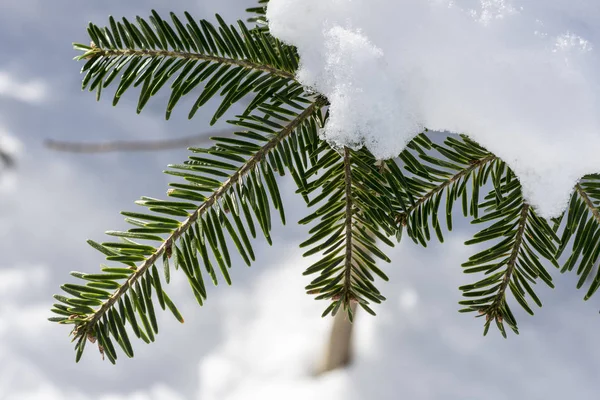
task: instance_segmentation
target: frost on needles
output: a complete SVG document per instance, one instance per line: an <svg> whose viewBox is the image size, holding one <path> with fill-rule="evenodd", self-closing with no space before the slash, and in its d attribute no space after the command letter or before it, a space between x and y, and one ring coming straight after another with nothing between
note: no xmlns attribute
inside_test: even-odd
<svg viewBox="0 0 600 400"><path fill-rule="evenodd" d="M270 31L277 37L298 47L301 63L297 76L301 82L326 95L330 102L330 116L322 136L332 143L354 147L364 144L378 158L396 157L409 140L424 129L465 133L508 163L521 181L525 195L544 218L558 216L566 206L575 182L585 174L600 171L600 121L599 117L600 61L596 42L600 37L600 8L595 1L570 0L270 0L267 11Z"/></svg>

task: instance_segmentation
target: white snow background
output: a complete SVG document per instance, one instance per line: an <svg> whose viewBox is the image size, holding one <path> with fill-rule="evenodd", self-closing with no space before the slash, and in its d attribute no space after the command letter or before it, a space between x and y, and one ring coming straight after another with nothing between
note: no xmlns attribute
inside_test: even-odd
<svg viewBox="0 0 600 400"><path fill-rule="evenodd" d="M394 262L383 267L392 280L380 287L389 300L377 309L378 317L357 314L354 365L316 379L311 374L326 340L331 320L319 318L325 305L304 294L303 287L310 279L300 275L307 264L297 247L308 232L294 223L308 213L289 179L281 182L289 221L286 227L276 226L272 248L256 242L257 261L250 270L244 266L232 268L233 287L211 288L206 306L200 309L180 275L167 289L187 320L182 326L167 313L159 313L160 333L152 346L134 340L135 359L120 358L116 366L103 361L91 345L79 364L75 364L67 328L46 321L55 294L71 270L97 271L103 257L84 243L87 238L102 240L104 230L126 228L118 211L135 209L133 201L142 195L164 197L169 178L161 173L166 164L185 160L186 150L147 154L115 154L84 156L50 152L41 145L45 138L88 141L116 139L153 139L182 136L208 130L209 109L187 122L184 102L168 123L164 121L165 96L154 99L141 115L135 115L135 96L124 98L116 109L110 106L109 91L99 104L92 94L80 92L79 64L72 61L71 41L86 42L85 25L90 20L103 25L109 16L147 16L153 7L166 17L169 11L190 11L195 17L212 19L217 11L229 21L245 17L242 9L255 3L251 0L184 0L167 3L159 0L128 1L0 0L0 144L17 155L17 170L0 178L0 400L50 399L101 400L149 400L318 399L337 400L388 399L461 400L598 398L600 367L600 346L598 342L600 297L583 303L583 293L575 291L576 278L552 272L557 289L538 289L545 306L532 317L518 313L521 335L504 340L495 330L483 339L481 320L457 312L460 293L456 288L472 278L461 274L460 263L476 250L462 245L474 231L465 224L457 226L444 243L421 249L407 241L387 252ZM566 12L562 2L548 1L561 25L573 20L572 32L594 44L593 32L600 18L593 1L573 1ZM455 110L480 105L471 122L486 127L485 106L469 100L469 93L478 94L480 86L456 84ZM544 102L550 120L565 123L570 117L565 110L562 121L550 106L568 101L563 91ZM546 69L522 76L524 84L545 78ZM317 11L302 20L307 28L323 19ZM583 65L590 52L572 59L577 69ZM400 41L403 26L395 22L393 35ZM456 66L455 61L430 54L440 63ZM505 109L506 115L518 117L526 111ZM367 37L372 46L382 46L375 37ZM539 29L555 37L565 32ZM474 129L474 124L456 129ZM438 111L445 111L440 99Z"/></svg>
<svg viewBox="0 0 600 400"><path fill-rule="evenodd" d="M365 144L377 158L392 158L400 152L408 140L426 127L433 130L466 133L507 162L520 178L526 195L542 216L558 216L565 206L575 182L585 174L600 171L600 65L600 4L596 1L572 0L270 0L267 15L272 34L298 47L302 63L298 76L302 82L325 94L331 102L331 116L323 136L340 145Z"/></svg>

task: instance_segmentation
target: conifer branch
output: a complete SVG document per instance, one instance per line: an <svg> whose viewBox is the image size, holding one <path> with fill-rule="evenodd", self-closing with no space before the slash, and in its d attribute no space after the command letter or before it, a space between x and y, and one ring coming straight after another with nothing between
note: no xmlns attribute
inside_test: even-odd
<svg viewBox="0 0 600 400"><path fill-rule="evenodd" d="M458 303L468 307L460 312L478 312L481 316L485 315L484 336L488 332L491 322L495 321L502 335L507 337L504 322L518 335L517 322L507 302L506 292L508 288L516 302L531 315L535 314L526 297L528 297L540 308L542 303L535 293L532 286L540 280L550 287L554 287L551 276L546 270L541 259L545 259L558 268L555 257L557 244L559 240L546 220L537 216L534 209L523 199L521 186L511 170L504 168L503 163L496 165L496 174L493 190L485 196L485 201L480 205L485 214L472 221L476 224L494 222L476 234L464 244L469 245L486 242L494 243L471 257L462 265L466 274L483 273L482 279L477 282L459 287L467 299ZM498 175L503 171L503 176Z"/></svg>
<svg viewBox="0 0 600 400"><path fill-rule="evenodd" d="M320 208L298 223L307 224L319 219L319 223L310 230L311 237L302 243L299 247L312 247L303 254L307 256L317 253L322 253L323 257L305 270L304 275L320 273L306 288L308 294L317 294L316 299L332 300L322 315L337 314L341 306L346 311L349 321L353 320L352 303L356 302L371 315L375 312L367 305L371 302L380 303L386 299L373 284L376 276L388 281L387 275L376 265L376 258L390 263L389 258L384 254L376 240L391 247L395 244L387 238L395 233L389 227L393 223L391 203L386 195L378 196L378 188L386 193L385 178L381 175L377 161L366 149L355 151L345 147L340 151L324 146L319 159L313 168L307 172L307 176L325 171L319 177L307 185L307 194L319 189L320 193L313 199L309 201L309 206L320 204Z"/></svg>
<svg viewBox="0 0 600 400"><path fill-rule="evenodd" d="M299 246L306 249L304 256L321 255L303 274L316 276L306 288L307 292L330 302L322 316L345 310L351 322L357 305L374 315L368 304L385 301L375 284L377 278L389 279L376 263L391 261L381 249L381 243L393 247L392 236L400 240L404 228L413 241L426 247L432 232L444 242L439 216L445 214L447 230L452 231L454 204L461 203L463 216L485 226L464 244L489 244L461 264L465 273L483 275L474 282L460 287L464 297L462 312L475 312L486 317L484 335L493 320L506 338L505 324L518 334L517 323L507 301L507 291L526 312L534 314L529 302L542 305L532 286L540 280L552 288L552 279L543 263L544 259L558 268L557 260L570 242L574 244L561 272L576 269L581 288L600 258L600 175L587 175L576 186L567 212L550 226L523 197L521 184L508 165L465 135L447 135L442 145L422 133L413 138L395 160L377 161L367 149L335 148L318 136L329 115L323 110L329 105L326 98L299 83L295 75L300 63L297 49L274 38L264 24L268 0L260 0L250 20L263 26L248 28L240 20L235 27L216 15L217 23L194 19L187 12L183 21L171 12L169 22L153 11L148 21L137 16L135 21L109 19L107 27L88 24L89 45L74 44L84 62L82 87L101 95L103 89L116 82L113 105L132 87L139 87L137 113L164 87L170 86L166 112L167 120L182 97L195 93L195 100L187 117L192 118L200 108L217 96L222 97L210 123L222 118L233 105L252 96L244 112L229 122L241 128L233 137L215 137L213 147L190 149L194 154L181 164L171 164L166 172L182 180L170 184L167 201L143 196L137 203L151 212L122 212L133 229L105 233L120 240L89 244L119 266L102 266L102 273L70 273L86 284L66 284L61 287L70 297L56 294L52 322L75 325L76 361L80 359L87 341L94 342L113 364L118 356L113 341L119 344L127 356L134 357L128 330L149 344L159 331L154 306L155 299L164 311L167 307L181 323L183 318L163 289L156 263L162 257L165 281L169 284L171 264L184 273L200 306L206 298L205 276L217 285L221 276L231 285L229 249L233 243L248 267L255 258L250 237L256 238L257 226L271 245L271 212L276 209L285 225L283 204L276 177L289 172L309 207L318 207L298 223L311 225L308 238ZM179 145L189 138L166 142L114 142L107 145L50 142L56 149L81 151L150 150ZM600 272L596 273L585 300L600 289ZM0 162L9 162L0 149ZM556 233L563 223L562 238Z"/></svg>
<svg viewBox="0 0 600 400"><path fill-rule="evenodd" d="M116 58L117 57L143 57L156 58L161 57L193 61L207 61L216 63L222 65L238 66L250 70L265 72L271 75L295 81L296 78L294 74L268 65L241 59L204 54L181 51L154 49L105 49L95 46L80 57L83 59L94 59L98 57Z"/></svg>
<svg viewBox="0 0 600 400"><path fill-rule="evenodd" d="M211 194L202 205L198 208L171 234L165 240L141 265L136 268L134 273L92 314L88 316L84 322L80 324L74 329L73 334L76 337L93 334L93 329L98 321L107 313L124 294L128 292L137 281L148 272L164 253L170 254L175 243L191 228L198 218L208 211L219 200L249 173L274 149L308 118L327 102L320 97L295 118L278 134L274 137L252 156Z"/></svg>
<svg viewBox="0 0 600 400"><path fill-rule="evenodd" d="M592 281L583 299L588 300L600 287L600 271L597 267L600 256L600 211L597 205L600 194L598 189L600 185L597 173L583 177L575 186L575 192L572 196L569 206L562 217L556 220L556 230L562 225L563 229L560 241L560 245L556 253L557 260L572 241L571 252L561 269L562 273L575 270L579 278L576 287L580 290L587 282Z"/></svg>
<svg viewBox="0 0 600 400"><path fill-rule="evenodd" d="M74 44L74 48L82 52L76 59L87 61L81 70L85 75L81 87L96 91L99 100L103 89L115 81L119 81L113 100L113 106L118 103L122 95L132 87L141 87L137 108L137 112L141 112L151 98L170 81L171 94L167 103L166 118L170 118L171 113L182 97L186 96L203 84L196 101L189 112L188 118L192 118L199 108L215 96L221 96L222 100L211 121L213 125L231 106L250 94L256 96L247 109L249 113L264 101L279 96L291 102L297 90L303 89L294 77L298 66L298 57L295 49L282 43L267 32L248 28L239 20L237 28L226 24L217 14L218 27L205 20L196 21L186 12L184 22L171 12L171 24L164 20L153 10L149 23L139 16L134 24L123 18L121 22L109 17L109 27L100 27L94 24L87 26L92 45Z"/></svg>

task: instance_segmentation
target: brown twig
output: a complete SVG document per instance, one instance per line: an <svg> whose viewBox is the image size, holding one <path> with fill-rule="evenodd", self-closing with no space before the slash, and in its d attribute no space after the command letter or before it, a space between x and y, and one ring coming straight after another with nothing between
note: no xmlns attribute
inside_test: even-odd
<svg viewBox="0 0 600 400"><path fill-rule="evenodd" d="M211 136L231 136L231 130L223 130L209 133L205 133L178 138L170 139L147 141L142 140L136 141L114 141L95 143L89 143L62 141L47 139L44 145L51 150L75 153L90 153L127 152L168 150L208 144Z"/></svg>
<svg viewBox="0 0 600 400"><path fill-rule="evenodd" d="M353 261L352 257L353 253L353 233L352 229L354 213L353 212L352 185L352 174L351 157L349 148L345 147L343 156L345 177L345 214L346 218L345 223L345 244L346 248L345 261L345 272L343 290L344 301L350 300L348 297L351 291L351 280L353 265Z"/></svg>
<svg viewBox="0 0 600 400"><path fill-rule="evenodd" d="M9 153L0 148L0 165L7 169L13 168L15 164L15 160L12 154Z"/></svg>

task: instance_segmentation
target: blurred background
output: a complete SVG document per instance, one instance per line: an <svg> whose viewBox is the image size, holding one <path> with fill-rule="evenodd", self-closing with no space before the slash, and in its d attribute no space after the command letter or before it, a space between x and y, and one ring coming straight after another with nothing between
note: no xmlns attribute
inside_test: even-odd
<svg viewBox="0 0 600 400"><path fill-rule="evenodd" d="M308 213L303 201L295 197L292 179L281 181L289 226L275 226L273 248L256 242L257 260L251 269L241 266L232 270L233 287L211 288L206 306L199 309L184 279L173 279L169 292L187 321L181 326L169 313L161 313L156 344L134 341L135 359L120 358L116 366L104 361L91 345L78 365L68 335L71 328L47 322L53 294L69 279L69 270L95 272L103 258L84 242L89 238L101 241L105 230L126 228L119 211L136 209L133 201L142 195L164 198L169 178L161 172L167 164L185 160L186 149L144 153L74 154L54 151L43 146L46 139L83 142L171 139L221 130L227 126L208 127L211 105L189 122L186 118L188 102L179 105L169 122L164 121L165 96L154 98L141 115L136 115L133 91L113 109L109 89L98 104L94 94L80 92L80 64L73 61L72 42L87 43L86 22L105 24L109 16L146 17L153 8L166 17L170 10L212 20L217 11L228 21L247 18L243 9L256 3L252 0L134 0L128 1L0 0L0 148L16 162L12 168L0 170L0 399L206 400L261 399L564 399L597 399L600 387L600 296L583 303L583 293L575 290L575 277L552 272L557 289L538 288L544 306L532 319L516 309L522 335L503 339L494 329L483 339L481 320L457 312L460 293L456 288L470 278L462 275L460 264L477 250L462 245L475 230L463 223L444 242L422 250L407 240L388 252L393 262L383 267L392 280L380 288L389 301L376 308L377 318L358 313L353 340L354 362L347 368L316 376L314 372L326 346L333 319L319 318L326 305L315 301L302 290L310 279L300 275L308 264L297 247L308 232L294 223Z"/></svg>

